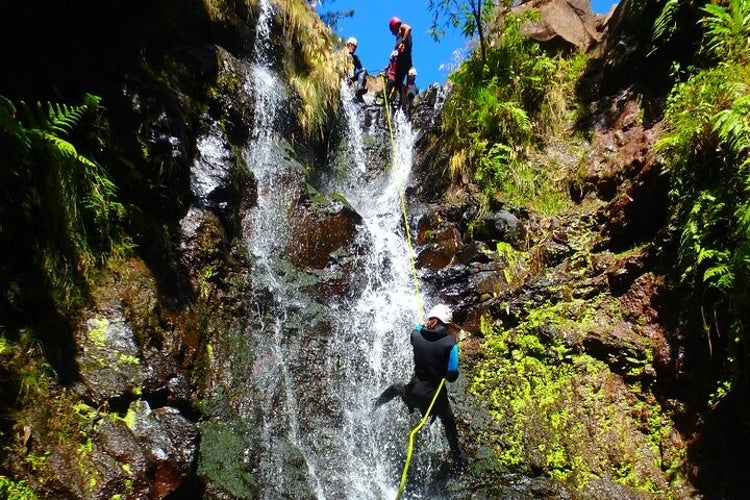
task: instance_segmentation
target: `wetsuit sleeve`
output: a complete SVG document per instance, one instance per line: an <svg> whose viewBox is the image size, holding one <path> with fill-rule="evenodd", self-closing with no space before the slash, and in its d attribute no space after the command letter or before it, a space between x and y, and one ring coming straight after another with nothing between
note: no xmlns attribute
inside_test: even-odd
<svg viewBox="0 0 750 500"><path fill-rule="evenodd" d="M449 382L454 382L458 378L459 372L459 354L458 345L454 345L450 352L447 369L446 378Z"/></svg>

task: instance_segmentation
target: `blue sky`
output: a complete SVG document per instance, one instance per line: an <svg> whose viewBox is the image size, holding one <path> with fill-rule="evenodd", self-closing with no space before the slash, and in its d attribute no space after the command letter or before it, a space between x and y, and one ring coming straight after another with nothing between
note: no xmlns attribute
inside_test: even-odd
<svg viewBox="0 0 750 500"><path fill-rule="evenodd" d="M388 28L388 21L395 15L413 28L413 62L418 72L417 83L421 90L433 82L445 82L451 66L456 64L455 52L466 48L466 41L458 31L448 32L439 42L435 42L428 33L432 20L433 13L427 9L428 0L324 0L323 5L316 8L320 14L329 11L346 11L354 8L355 13L353 17L339 20L337 34L345 39L352 36L358 39L357 55L371 74L376 74L386 66L395 41ZM597 13L607 13L616 0L592 0L592 9Z"/></svg>

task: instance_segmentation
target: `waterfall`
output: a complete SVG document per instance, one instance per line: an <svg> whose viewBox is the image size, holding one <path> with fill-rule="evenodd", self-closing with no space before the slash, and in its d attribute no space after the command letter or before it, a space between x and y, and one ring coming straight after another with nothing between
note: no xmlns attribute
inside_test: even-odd
<svg viewBox="0 0 750 500"><path fill-rule="evenodd" d="M331 183L330 189L342 193L363 219L363 228L360 235L362 245L368 249L363 267L367 278L367 284L362 294L336 308L337 319L332 342L327 387L344 401L345 417L337 454L344 479L342 491L337 498L364 499L393 498L396 493L411 428L419 420L416 412L410 419L403 404L397 399L373 412L372 400L390 384L397 381L406 382L411 375L412 366L409 334L419 321L422 298L418 298L412 272L411 252L404 234L401 196L409 175L412 163L412 151L416 135L402 113L393 116L393 162L387 166L367 161L364 146L361 110L352 101L348 87L342 84L342 100L347 123L348 156L353 161L343 179ZM439 449L441 445L438 426L424 428L419 446ZM376 134L375 130L364 131L367 135ZM384 137L390 147L390 136Z"/></svg>
<svg viewBox="0 0 750 500"><path fill-rule="evenodd" d="M342 85L342 100L346 122L346 171L325 181L320 193L343 195L362 218L356 247L363 249L358 268L364 283L355 297L313 298L307 285L314 278L284 260L283 255L290 242L290 225L305 184L303 167L287 154L289 147L282 133L289 93L269 62L272 7L269 0L261 0L254 61L248 64L246 85L256 102L252 135L244 154L257 182L257 200L243 220L243 234L252 260L252 297L247 297L255 316L236 357L225 362L224 402L230 405L237 422L224 424L243 440L243 463L260 498L375 499L394 497L398 487L409 433L420 417L409 414L398 399L373 412L372 400L392 382L408 380L412 371L409 332L419 322L421 300L415 293L410 252L404 233L401 194L410 172L415 134L401 113L393 119L393 162L387 166L368 160L364 144L373 131L362 129L363 118L346 85ZM423 428L411 473L414 477L426 475L445 448L440 425ZM204 140L201 152L209 166L220 154L211 148L212 141ZM436 498L411 489L407 498Z"/></svg>

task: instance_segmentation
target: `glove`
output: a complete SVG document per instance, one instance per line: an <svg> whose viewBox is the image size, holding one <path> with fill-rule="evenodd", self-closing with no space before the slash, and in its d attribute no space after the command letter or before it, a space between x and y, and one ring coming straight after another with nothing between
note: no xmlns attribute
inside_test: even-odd
<svg viewBox="0 0 750 500"><path fill-rule="evenodd" d="M395 59L399 56L399 52L398 50L394 50L391 54L391 60Z"/></svg>

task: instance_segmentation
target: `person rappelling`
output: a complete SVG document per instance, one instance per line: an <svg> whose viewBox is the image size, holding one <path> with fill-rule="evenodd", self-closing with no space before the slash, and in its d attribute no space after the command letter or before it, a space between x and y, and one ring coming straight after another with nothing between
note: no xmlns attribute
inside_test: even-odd
<svg viewBox="0 0 750 500"><path fill-rule="evenodd" d="M413 351L414 372L409 382L405 384L398 382L390 385L373 401L373 410L399 396L406 405L410 412L418 408L424 417L432 405L428 416L440 418L451 450L454 466L461 468L466 465L467 460L459 445L456 421L448 399L448 392L442 379L452 382L457 380L459 373L459 351L456 339L449 331L448 327L452 319L452 312L446 304L438 304L429 311L427 323L419 325L411 332L410 339Z"/></svg>

